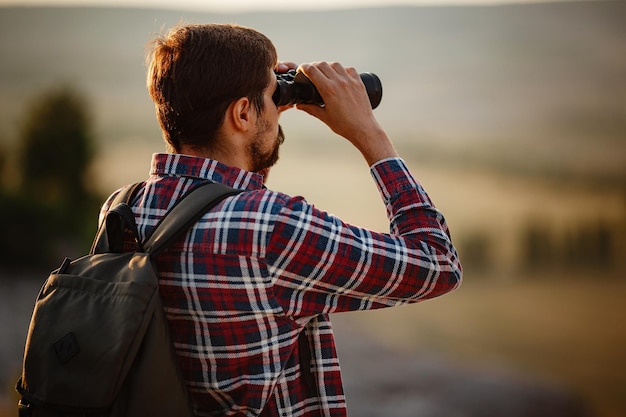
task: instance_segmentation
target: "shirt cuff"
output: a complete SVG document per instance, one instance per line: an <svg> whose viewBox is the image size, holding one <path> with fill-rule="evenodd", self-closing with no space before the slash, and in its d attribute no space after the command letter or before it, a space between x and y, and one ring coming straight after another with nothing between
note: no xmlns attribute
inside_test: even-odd
<svg viewBox="0 0 626 417"><path fill-rule="evenodd" d="M409 190L416 191L421 202L432 206L432 202L424 189L413 177L403 159L398 157L384 159L377 162L370 167L370 171L376 183L385 202L388 203L400 194Z"/></svg>

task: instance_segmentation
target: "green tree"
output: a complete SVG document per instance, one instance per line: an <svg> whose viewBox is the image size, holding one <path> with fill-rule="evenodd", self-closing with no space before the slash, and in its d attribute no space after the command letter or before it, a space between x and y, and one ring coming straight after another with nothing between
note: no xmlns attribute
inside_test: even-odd
<svg viewBox="0 0 626 417"><path fill-rule="evenodd" d="M0 189L0 226L3 232L0 237L0 267L9 268L43 267L50 269L64 256L74 257L85 253L95 232L100 198L94 194L86 184L87 171L95 155L95 147L90 127L91 123L87 102L80 94L69 88L65 87L47 92L36 98L26 112L23 125L15 152L15 169L20 179L18 188L12 189Z"/></svg>
<svg viewBox="0 0 626 417"><path fill-rule="evenodd" d="M77 93L68 88L62 88L45 94L34 103L26 118L21 137L20 163L22 182L22 189L25 193L36 196L39 200L51 203L66 202L75 204L89 197L90 193L85 186L85 175L94 155L93 141L90 130L90 119L86 101Z"/></svg>

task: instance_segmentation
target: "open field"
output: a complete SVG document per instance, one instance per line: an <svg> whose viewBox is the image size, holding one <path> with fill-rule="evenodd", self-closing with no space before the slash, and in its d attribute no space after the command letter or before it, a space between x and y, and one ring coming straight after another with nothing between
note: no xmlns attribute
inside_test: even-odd
<svg viewBox="0 0 626 417"><path fill-rule="evenodd" d="M626 359L624 355L626 348L626 305L623 301L626 293L626 280L591 276L564 276L558 277L528 277L507 282L488 280L473 281L471 275L458 292L417 305L361 314L353 313L341 318L391 349L418 357L432 355L463 367L477 370L500 370L568 387L588 402L597 417L618 417L626 415Z"/></svg>

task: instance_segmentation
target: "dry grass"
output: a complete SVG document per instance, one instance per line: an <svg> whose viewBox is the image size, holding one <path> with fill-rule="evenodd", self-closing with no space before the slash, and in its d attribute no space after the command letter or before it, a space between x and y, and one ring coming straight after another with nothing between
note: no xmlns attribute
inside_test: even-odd
<svg viewBox="0 0 626 417"><path fill-rule="evenodd" d="M368 334L392 348L414 354L421 352L437 352L449 360L464 366L500 368L540 378L569 387L584 397L599 417L618 417L626 415L626 359L624 355L626 348L626 304L624 300L626 281L617 277L600 279L591 275L574 277L562 276L557 278L553 276L530 277L508 281L466 279L464 286L455 293L417 305L366 313L351 314L349 320Z"/></svg>

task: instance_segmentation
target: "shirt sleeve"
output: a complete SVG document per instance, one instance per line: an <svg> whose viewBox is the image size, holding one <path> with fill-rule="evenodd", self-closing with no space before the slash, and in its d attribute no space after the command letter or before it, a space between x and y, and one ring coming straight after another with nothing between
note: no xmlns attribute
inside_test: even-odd
<svg viewBox="0 0 626 417"><path fill-rule="evenodd" d="M291 199L278 215L267 251L268 269L275 279L274 290L276 296L288 315L302 316L388 307L433 298L451 291L460 285L462 274L461 266L443 215L435 208L422 186L414 179L401 158L391 158L374 164L370 169L386 207L390 225L390 233L380 233L347 224L337 218L314 207L301 198Z"/></svg>

